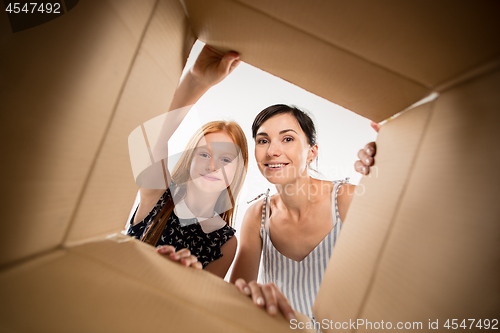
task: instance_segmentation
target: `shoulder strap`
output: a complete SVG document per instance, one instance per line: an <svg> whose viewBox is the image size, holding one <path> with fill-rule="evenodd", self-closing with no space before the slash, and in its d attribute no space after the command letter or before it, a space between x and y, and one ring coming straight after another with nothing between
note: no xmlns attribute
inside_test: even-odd
<svg viewBox="0 0 500 333"><path fill-rule="evenodd" d="M269 194L270 190L268 188L266 192L264 195L265 197L263 201L261 219L261 228L264 227L265 227L266 231L268 231L268 225L267 220L268 222L269 200Z"/></svg>
<svg viewBox="0 0 500 333"><path fill-rule="evenodd" d="M265 196L263 203L262 209L261 220L261 228L265 226L267 213L268 209L268 200L270 189L266 189L268 190L266 192L259 195L255 198L247 202L249 204L254 201L257 200L262 197Z"/></svg>
<svg viewBox="0 0 500 333"><path fill-rule="evenodd" d="M334 228L339 224L341 225L342 223L340 219L340 217L338 207L338 201L337 199L339 190L342 185L349 182L349 178L347 178L343 180L333 181L334 186L332 192L332 215L334 219L333 224L334 222Z"/></svg>

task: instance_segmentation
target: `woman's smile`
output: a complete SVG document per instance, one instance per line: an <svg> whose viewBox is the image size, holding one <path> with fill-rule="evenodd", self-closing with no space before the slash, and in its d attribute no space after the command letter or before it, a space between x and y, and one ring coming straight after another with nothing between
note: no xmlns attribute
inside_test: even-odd
<svg viewBox="0 0 500 333"><path fill-rule="evenodd" d="M263 164L265 165L267 170L272 171L277 171L284 170L282 169L288 165L288 163L285 163L271 162L272 163Z"/></svg>

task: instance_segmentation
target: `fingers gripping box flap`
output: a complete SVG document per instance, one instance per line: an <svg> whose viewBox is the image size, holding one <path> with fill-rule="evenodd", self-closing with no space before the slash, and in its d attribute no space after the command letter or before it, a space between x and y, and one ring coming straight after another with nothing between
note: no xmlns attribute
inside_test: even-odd
<svg viewBox="0 0 500 333"><path fill-rule="evenodd" d="M126 236L120 236L118 240L102 240L71 248L64 254L24 269L20 267L0 275L0 290L3 307L0 313L0 327L4 330L34 332L141 332L154 330L172 332L290 332L290 325L283 316L271 317L264 310L254 305L251 299L241 294L236 287L209 273L181 266L158 254L153 247Z"/></svg>
<svg viewBox="0 0 500 333"><path fill-rule="evenodd" d="M428 123L425 127L419 148L414 152L414 162L396 206L389 211L367 203L368 191L373 192L385 185L366 179L367 195L355 198L344 229L332 258L316 303L315 312L319 318L336 318L341 321L360 318L372 321L402 321L421 322L426 329L429 321L438 319L442 326L448 319L486 318L495 319L500 311L500 292L498 288L500 251L498 236L500 232L498 198L500 194L500 176L491 170L491 165L500 163L500 152L497 147L500 137L497 127L500 122L500 94L500 71L497 70L463 83L444 92L434 101ZM398 149L387 154L381 148L377 164L381 182L391 182L382 176L401 161ZM389 125L380 134L380 142L384 142L388 135L395 134ZM380 225L380 217L385 217L390 226ZM394 120L394 125L402 126L405 118ZM420 110L411 110L404 115L406 119ZM384 228L384 235L378 236L378 228Z"/></svg>

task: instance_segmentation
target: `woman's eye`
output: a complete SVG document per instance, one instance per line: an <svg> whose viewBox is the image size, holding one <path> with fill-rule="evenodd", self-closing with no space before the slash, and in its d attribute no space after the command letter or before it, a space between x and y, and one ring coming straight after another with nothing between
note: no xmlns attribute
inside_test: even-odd
<svg viewBox="0 0 500 333"><path fill-rule="evenodd" d="M266 139L260 139L256 142L259 144L264 144L268 143L268 140Z"/></svg>
<svg viewBox="0 0 500 333"><path fill-rule="evenodd" d="M284 140L285 142L289 142L293 141L293 138L291 137L285 137Z"/></svg>

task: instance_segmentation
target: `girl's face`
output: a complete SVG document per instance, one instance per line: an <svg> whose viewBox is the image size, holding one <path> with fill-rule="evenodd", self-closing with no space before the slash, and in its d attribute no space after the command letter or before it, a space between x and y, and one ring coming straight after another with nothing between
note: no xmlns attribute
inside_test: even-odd
<svg viewBox="0 0 500 333"><path fill-rule="evenodd" d="M317 145L310 147L307 138L294 116L285 112L272 117L263 123L257 131L255 149L255 157L260 171L268 181L274 184L284 185L290 183L299 178L307 176L307 165L317 156Z"/></svg>
<svg viewBox="0 0 500 333"><path fill-rule="evenodd" d="M200 140L194 152L190 167L190 177L196 187L203 192L213 193L216 192L221 192L231 184L236 174L239 152L238 147L227 133L224 132L208 133Z"/></svg>

